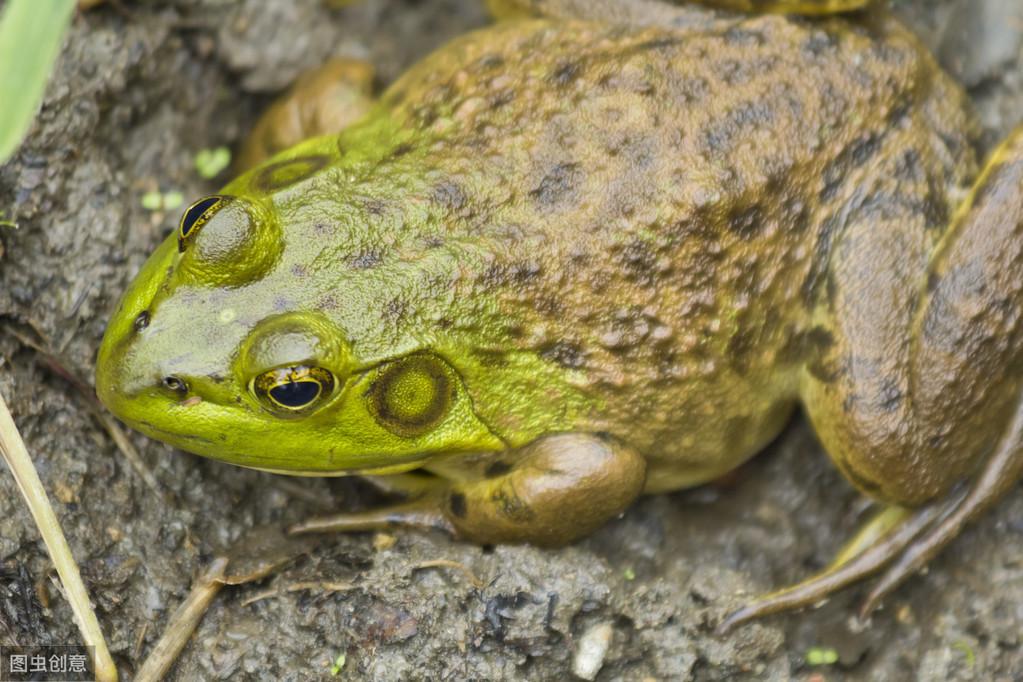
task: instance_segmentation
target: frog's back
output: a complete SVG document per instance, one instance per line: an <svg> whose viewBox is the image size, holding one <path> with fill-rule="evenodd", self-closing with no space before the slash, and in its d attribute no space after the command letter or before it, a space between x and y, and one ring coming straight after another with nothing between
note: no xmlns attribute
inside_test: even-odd
<svg viewBox="0 0 1023 682"><path fill-rule="evenodd" d="M471 277L461 277L454 319L442 320L447 342L474 346L460 363L481 412L499 430L526 438L567 426L618 433L652 457L686 461L694 481L729 468L777 433L794 403L799 364L829 339L813 325L813 310L826 296L827 255L851 214L868 203L915 202L920 208L919 238L932 244L946 223L957 189L968 184L974 171L971 127L960 92L895 22L882 21L874 28L772 17L725 21L704 31L537 22L500 25L464 39L420 64L390 90L384 101L399 121L431 133L427 174L448 217L446 239L488 245ZM542 394L560 408L544 419L528 404ZM889 172L885 195L866 190Z"/></svg>

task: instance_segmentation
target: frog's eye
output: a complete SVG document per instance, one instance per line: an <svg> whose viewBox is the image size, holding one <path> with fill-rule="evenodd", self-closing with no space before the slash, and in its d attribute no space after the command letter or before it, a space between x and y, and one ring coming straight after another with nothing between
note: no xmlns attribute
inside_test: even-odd
<svg viewBox="0 0 1023 682"><path fill-rule="evenodd" d="M183 253L189 239L195 235L203 225L207 223L214 215L230 201L231 197L220 195L214 195L199 200L190 206L183 215L179 223L178 234L179 251Z"/></svg>
<svg viewBox="0 0 1023 682"><path fill-rule="evenodd" d="M404 437L415 437L426 433L440 422L448 412L454 400L454 386L448 366L437 358L425 355L413 355L385 366L367 391L370 409L379 424L396 435Z"/></svg>
<svg viewBox="0 0 1023 682"><path fill-rule="evenodd" d="M263 373L253 380L252 390L262 401L276 411L295 414L306 411L330 396L335 384L332 372L320 367L300 365L274 369Z"/></svg>

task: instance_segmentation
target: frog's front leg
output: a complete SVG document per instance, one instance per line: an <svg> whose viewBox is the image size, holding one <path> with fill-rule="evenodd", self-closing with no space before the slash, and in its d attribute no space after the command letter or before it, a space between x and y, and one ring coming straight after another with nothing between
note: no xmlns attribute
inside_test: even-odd
<svg viewBox="0 0 1023 682"><path fill-rule="evenodd" d="M612 439L588 434L567 433L543 437L521 448L503 454L484 470L481 477L466 481L451 482L443 481L434 489L405 503L369 511L311 520L291 528L292 532L377 530L398 525L445 529L461 538L482 544L526 542L543 546L563 545L590 533L626 509L642 491L646 474L646 461L636 451Z"/></svg>
<svg viewBox="0 0 1023 682"><path fill-rule="evenodd" d="M316 136L338 133L365 115L374 103L373 90L374 70L371 64L365 61L347 58L334 58L317 68L303 74L286 94L273 103L256 124L239 152L235 167L240 172L255 166L278 152Z"/></svg>
<svg viewBox="0 0 1023 682"><path fill-rule="evenodd" d="M859 201L880 209L847 228L832 256L831 283L819 316L827 320L835 337L832 349L803 380L803 400L821 440L842 472L865 493L892 504L915 508L882 512L860 535L870 542L854 542L830 568L805 582L770 595L732 615L724 624L728 627L768 613L815 603L835 590L876 572L884 571L865 602L862 613L867 614L902 581L923 567L969 523L1005 494L1023 475L1023 126L998 149L933 253L925 253L919 216L899 215L899 206L912 206L890 185ZM914 270L926 272L925 278L913 277Z"/></svg>

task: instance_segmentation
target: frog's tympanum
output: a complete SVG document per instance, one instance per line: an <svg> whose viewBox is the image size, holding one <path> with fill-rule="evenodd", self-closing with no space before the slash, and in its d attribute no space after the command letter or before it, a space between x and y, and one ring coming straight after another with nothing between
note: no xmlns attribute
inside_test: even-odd
<svg viewBox="0 0 1023 682"><path fill-rule="evenodd" d="M637 496L702 484L734 468L774 439L800 404L834 463L855 487L884 505L823 573L734 613L725 625L812 602L868 574L881 573L867 607L920 567L1020 478L1023 458L1023 129L1018 130L980 167L975 156L976 129L963 93L905 29L881 11L828 16L863 2L733 1L724 9L640 0L492 0L498 23L453 41L412 68L373 103L364 96L341 130L319 135L266 159L184 213L179 228L147 261L110 323L98 358L97 387L103 402L128 425L180 448L243 466L302 475L363 474L409 498L396 506L305 523L295 530L372 529L398 523L442 528L470 541L564 544L589 533L627 508Z"/></svg>

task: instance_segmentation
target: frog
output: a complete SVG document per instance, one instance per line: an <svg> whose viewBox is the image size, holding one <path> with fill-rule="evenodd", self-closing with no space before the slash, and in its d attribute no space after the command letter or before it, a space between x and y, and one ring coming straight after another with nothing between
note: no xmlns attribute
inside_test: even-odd
<svg viewBox="0 0 1023 682"><path fill-rule="evenodd" d="M370 531L400 527L441 530L469 542L563 546L588 535L627 510L638 497L704 485L736 469L775 439L799 409L836 467L877 508L824 570L723 615L722 632L764 615L811 605L856 582L876 578L860 613L865 616L1017 483L1023 471L1023 127L1016 128L984 161L978 152L979 129L965 93L897 19L861 0L674 3L651 0L488 0L496 22L444 45L373 97L366 69L339 68L277 109L291 123L286 135L271 123L244 154L250 166L217 193L193 203L139 272L110 319L97 358L97 396L125 424L186 451L245 467L299 476L359 475L401 500L380 507L301 522L291 532ZM332 114L303 117L293 114L349 82L356 93Z"/></svg>

